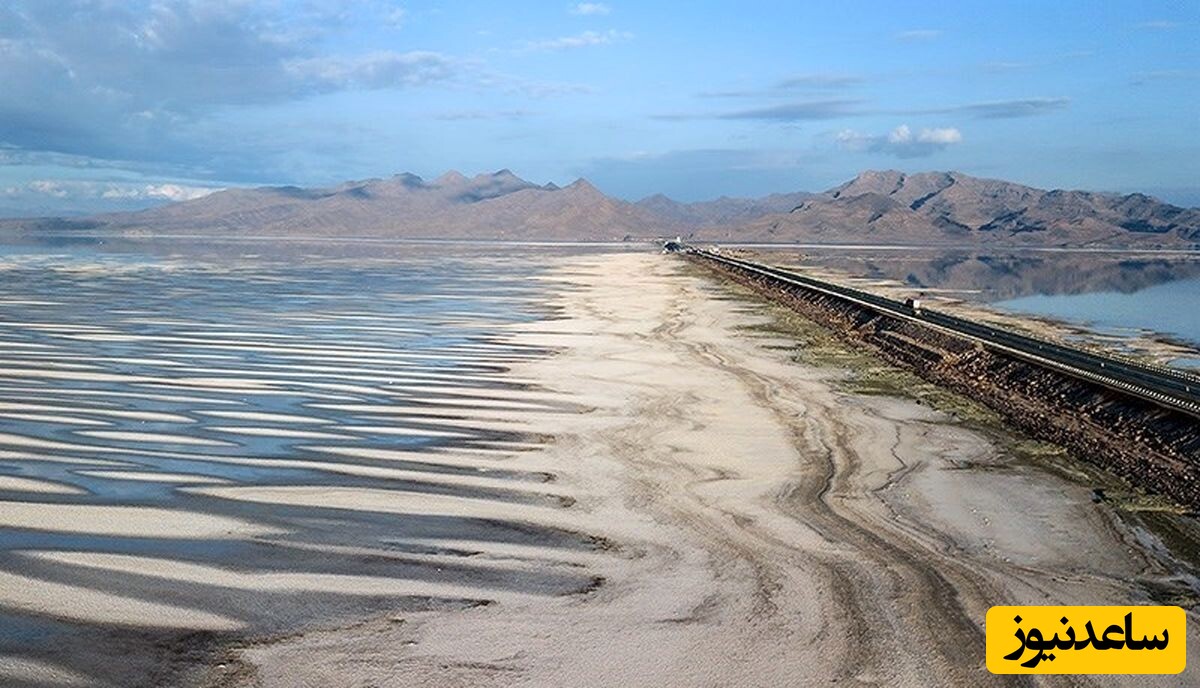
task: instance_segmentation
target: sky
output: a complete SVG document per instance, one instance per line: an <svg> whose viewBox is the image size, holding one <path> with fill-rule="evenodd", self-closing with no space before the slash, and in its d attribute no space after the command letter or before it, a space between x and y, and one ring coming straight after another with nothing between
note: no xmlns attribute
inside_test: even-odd
<svg viewBox="0 0 1200 688"><path fill-rule="evenodd" d="M453 168L469 175L509 168L530 181L567 183L584 176L605 192L631 200L661 192L684 201L833 187L865 169L953 170L1044 187L1150 193L1177 204L1200 206L1200 2L1061 0L1054 2L564 2L387 0L4 0L0 5L0 215L64 214L141 207L244 185L323 185L408 172L431 178Z"/></svg>

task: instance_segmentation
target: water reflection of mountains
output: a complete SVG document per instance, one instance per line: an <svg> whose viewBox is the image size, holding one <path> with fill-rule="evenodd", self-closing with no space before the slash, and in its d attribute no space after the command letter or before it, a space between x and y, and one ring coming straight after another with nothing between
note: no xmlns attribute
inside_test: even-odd
<svg viewBox="0 0 1200 688"><path fill-rule="evenodd" d="M1163 283L1200 276L1200 253L1131 253L1071 251L1037 251L989 252L960 250L877 248L858 249L806 247L803 255L789 248L762 253L767 262L834 269L855 278L894 281L918 290L951 291L968 300L999 301L1025 296L1109 292L1130 293ZM548 242L540 244L448 243L389 241L301 240L160 240L123 237L69 236L37 236L6 240L2 246L61 250L73 253L171 257L202 257L217 260L291 261L311 259L387 260L421 255L433 260L453 246L455 253L469 252L494 253L498 257L526 253L549 255L586 250L642 250L645 246L625 244L586 246Z"/></svg>
<svg viewBox="0 0 1200 688"><path fill-rule="evenodd" d="M303 264L310 261L384 262L422 257L435 262L440 255L455 259L465 256L493 255L499 260L533 256L575 255L588 251L645 250L645 244L625 243L603 243L404 240L361 238L286 238L235 237L229 238L182 237L167 240L149 237L110 237L94 235L41 234L0 238L0 258L6 254L49 255L141 260L177 260L231 265L244 264Z"/></svg>
<svg viewBox="0 0 1200 688"><path fill-rule="evenodd" d="M873 252L817 249L805 253L799 264L833 269L858 277L898 282L919 290L942 290L961 291L964 299L996 301L1038 294L1075 294L1093 292L1133 292L1158 284L1200 276L1200 254L1151 254L1147 255L1075 252L1028 252L997 254L965 251L943 252L916 252L892 250Z"/></svg>

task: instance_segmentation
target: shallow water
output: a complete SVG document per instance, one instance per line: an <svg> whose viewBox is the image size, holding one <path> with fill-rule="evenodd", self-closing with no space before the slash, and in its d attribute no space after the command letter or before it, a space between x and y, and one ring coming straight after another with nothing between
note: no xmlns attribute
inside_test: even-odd
<svg viewBox="0 0 1200 688"><path fill-rule="evenodd" d="M528 545L572 551L590 546L584 537L513 520L458 515L456 504L523 504L560 508L544 473L505 468L504 458L540 442L534 423L511 422L511 415L568 413L575 410L512 377L510 366L553 353L514 341L523 325L555 315L545 304L544 254L412 247L322 252L309 247L280 253L245 247L180 254L178 247L98 251L84 245L70 250L17 250L0 256L0 684L16 661L48 662L74 676L105 679L105 655L131 652L152 662L136 645L163 641L146 628L278 629L367 610L470 603L498 589L540 593L569 591L586 584L585 575L551 564L517 573L471 557L494 546ZM334 576L298 601L295 591L255 588L256 576ZM372 506L370 499L389 494L416 506L402 514ZM76 652L54 653L54 645L78 642ZM469 553L439 542L474 542ZM449 579L460 587L438 592ZM165 612L143 609L151 600Z"/></svg>
<svg viewBox="0 0 1200 688"><path fill-rule="evenodd" d="M1118 333L1130 330L1159 333L1200 346L1200 279L1184 279L1160 284L1129 293L1105 291L1081 294L1035 295L1000 302L996 305L1009 310L1081 323L1090 329ZM1183 359L1179 364L1188 365L1190 359Z"/></svg>
<svg viewBox="0 0 1200 688"><path fill-rule="evenodd" d="M453 443L481 443L501 438L460 426L450 438L412 419L378 428L377 416L336 410L336 403L407 407L445 387L484 397L505 383L500 373L508 363L544 353L506 343L496 338L497 328L535 318L535 290L524 277L532 266L489 266L483 261L444 260L428 254L405 261L364 266L341 264L256 264L242 259L228 266L85 259L26 258L0 267L0 348L5 352L0 375L0 419L11 438L0 446L17 451L21 437L53 442L56 453L71 456L70 469L51 461L0 464L24 476L45 478L85 490L96 500L170 501L172 480L152 481L154 471L244 481L286 482L307 479L304 470L249 468L204 457L298 457L315 440L336 446L428 448ZM90 460L116 461L122 469L151 473L148 479L132 480L102 476L114 466L102 465L84 476L80 471Z"/></svg>
<svg viewBox="0 0 1200 688"><path fill-rule="evenodd" d="M1164 335L1200 347L1200 254L1181 252L1132 252L1050 250L982 251L898 248L860 248L808 247L801 252L777 249L771 253L780 261L800 266L831 268L869 286L874 281L884 281L911 289L914 295L937 295L994 305L1013 312L1043 316L1066 321L1118 338L1148 334ZM1186 359L1175 362L1187 366Z"/></svg>

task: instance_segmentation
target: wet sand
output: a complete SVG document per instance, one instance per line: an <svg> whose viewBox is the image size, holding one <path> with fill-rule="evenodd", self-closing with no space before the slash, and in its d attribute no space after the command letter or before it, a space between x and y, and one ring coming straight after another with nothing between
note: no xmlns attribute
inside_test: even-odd
<svg viewBox="0 0 1200 688"><path fill-rule="evenodd" d="M418 450L296 436L292 456L228 457L223 446L178 446L214 464L282 471L301 464L325 478L267 483L181 480L174 488L186 510L167 515L118 505L76 505L50 512L56 482L7 482L44 501L0 505L28 525L40 519L70 533L102 520L117 535L238 541L243 557L208 559L165 546L138 551L41 549L20 555L0 581L0 602L5 610L102 625L111 644L167 643L169 662L135 658L118 672L104 652L79 642L55 653L0 658L0 684L88 685L105 675L113 685L302 686L540 686L1075 685L1182 686L1200 683L1196 662L1181 676L1015 679L992 676L983 668L983 615L991 604L1149 604L1153 588L1200 589L1194 576L1152 535L1127 525L1112 505L1092 503L1090 489L1024 463L944 414L903 399L853 396L833 384L840 372L795 363L782 339L769 339L745 329L765 321L757 304L736 300L671 257L648 254L596 254L557 258L544 279L558 317L503 326L511 348L556 353L513 357L509 346L491 352L479 376L522 381L522 386L438 387L363 403L341 383L303 408L317 413L341 409L373 425L484 433L471 442ZM207 412L212 419L296 434L309 429L289 407L276 416L222 407ZM131 482L149 481L112 450L90 461L95 471L132 471ZM255 388L255 379L241 373L182 389ZM75 442L16 440L16 451L73 451ZM1189 647L1200 648L1199 618L1191 614ZM108 436L136 449L138 435ZM381 349L366 366L395 357ZM353 363L338 352L324 364ZM87 428L72 435L106 439Z"/></svg>
<svg viewBox="0 0 1200 688"><path fill-rule="evenodd" d="M547 315L539 286L524 279L541 268L535 258L516 254L488 260L447 250L375 262L324 257L298 262L191 257L176 267L136 256L96 265L72 257L36 256L0 262L5 299L0 300L0 569L0 686L76 685L133 687L195 684L247 643L376 617L567 594L591 588L595 578L572 559L595 546L586 534L564 531L547 512L566 511L572 499L556 490L550 468L512 459L547 442L523 416L576 413L580 407L507 372L509 366L548 354L512 340L507 331ZM447 543L471 541L470 551Z"/></svg>
<svg viewBox="0 0 1200 688"><path fill-rule="evenodd" d="M593 409L587 413L528 420L557 439L548 447L513 458L513 465L553 466L555 489L575 499L570 509L524 514L602 539L603 547L573 560L603 581L589 592L515 600L464 609L365 620L351 627L321 629L245 648L241 675L270 686L712 685L749 686L853 684L917 686L1027 684L1033 681L992 676L983 667L982 618L991 604L1149 604L1149 585L1166 579L1196 584L1153 537L1128 527L1108 505L1091 503L1090 489L1013 460L987 440L929 409L900 399L850 396L835 390L828 371L803 366L739 328L762 321L752 305L723 299L709 282L681 273L675 260L652 255L612 255L568 261L551 277L572 286L559 298L563 316L519 335L521 342L561 348L556 358L519 365L514 372ZM1176 677L1047 677L1045 685L1195 685L1198 667ZM1189 646L1200 642L1192 614Z"/></svg>

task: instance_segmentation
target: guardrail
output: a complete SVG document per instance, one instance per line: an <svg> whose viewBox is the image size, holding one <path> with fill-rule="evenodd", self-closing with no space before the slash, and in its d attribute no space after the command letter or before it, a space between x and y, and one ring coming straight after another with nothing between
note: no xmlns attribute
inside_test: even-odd
<svg viewBox="0 0 1200 688"><path fill-rule="evenodd" d="M1120 357L1090 352L922 307L915 307L899 301L851 287L681 244L675 244L674 250L753 274L778 283L838 298L892 317L916 323L980 345L986 348L1177 411L1200 419L1200 376L1186 371Z"/></svg>

